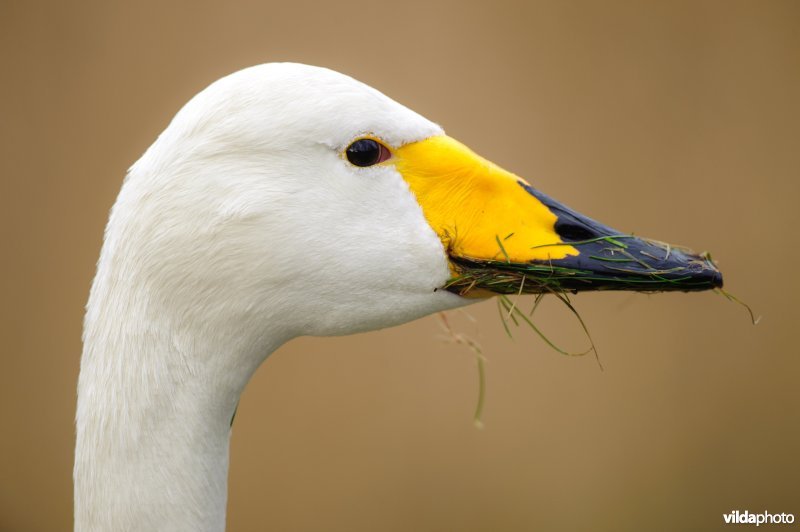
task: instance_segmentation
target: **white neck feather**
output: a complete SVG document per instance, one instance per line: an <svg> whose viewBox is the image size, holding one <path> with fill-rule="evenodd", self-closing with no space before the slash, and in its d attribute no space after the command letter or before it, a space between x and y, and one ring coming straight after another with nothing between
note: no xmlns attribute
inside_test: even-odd
<svg viewBox="0 0 800 532"><path fill-rule="evenodd" d="M242 390L261 361L283 341L280 331L265 331L256 353L252 342L243 341L246 321L228 331L214 326L214 335L189 325L192 319L178 323L153 312L135 282L98 277L87 316L85 346L79 384L75 478L75 531L162 531L220 531L225 529L225 519L230 423ZM124 322L107 318L125 314Z"/></svg>

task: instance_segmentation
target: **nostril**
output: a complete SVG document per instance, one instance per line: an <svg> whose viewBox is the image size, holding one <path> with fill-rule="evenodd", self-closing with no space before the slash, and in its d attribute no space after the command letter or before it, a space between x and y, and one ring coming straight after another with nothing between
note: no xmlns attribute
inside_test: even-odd
<svg viewBox="0 0 800 532"><path fill-rule="evenodd" d="M557 222L555 226L555 230L560 237L566 241L578 241L589 240L597 237L598 235L591 229L585 226L569 222Z"/></svg>

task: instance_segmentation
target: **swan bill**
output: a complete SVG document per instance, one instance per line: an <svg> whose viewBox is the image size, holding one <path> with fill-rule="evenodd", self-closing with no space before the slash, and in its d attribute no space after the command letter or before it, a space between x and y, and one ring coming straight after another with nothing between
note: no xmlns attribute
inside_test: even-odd
<svg viewBox="0 0 800 532"><path fill-rule="evenodd" d="M620 232L579 213L538 191L523 179L479 156L458 141L446 136L437 136L403 146L395 151L397 168L416 197L429 224L441 239L449 259L452 277L445 287L450 291L466 297L484 297L499 293L534 293L620 290L644 292L709 290L722 287L722 275L708 254L696 254L684 248Z"/></svg>

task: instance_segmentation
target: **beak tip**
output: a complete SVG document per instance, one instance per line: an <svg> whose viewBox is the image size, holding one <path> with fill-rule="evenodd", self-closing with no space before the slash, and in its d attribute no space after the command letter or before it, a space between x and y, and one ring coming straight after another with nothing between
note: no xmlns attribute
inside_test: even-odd
<svg viewBox="0 0 800 532"><path fill-rule="evenodd" d="M718 289L722 288L724 283L722 273L713 264L709 263L701 269L690 274L693 287L691 291L699 290Z"/></svg>
<svg viewBox="0 0 800 532"><path fill-rule="evenodd" d="M724 284L723 277L722 273L718 269L714 268L709 268L711 276L710 284L714 288L722 288Z"/></svg>
<svg viewBox="0 0 800 532"><path fill-rule="evenodd" d="M700 262L702 265L702 269L693 275L698 284L706 287L706 289L718 289L722 288L724 284L722 272L718 268L708 254L704 253L699 255L690 255L688 259Z"/></svg>

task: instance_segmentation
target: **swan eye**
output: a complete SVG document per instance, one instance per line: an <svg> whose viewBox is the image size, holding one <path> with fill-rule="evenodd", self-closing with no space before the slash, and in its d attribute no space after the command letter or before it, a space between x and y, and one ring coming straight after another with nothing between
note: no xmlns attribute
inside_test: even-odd
<svg viewBox="0 0 800 532"><path fill-rule="evenodd" d="M363 167L371 166L387 160L391 157L391 153L387 147L373 139L366 138L354 141L346 150L346 156L349 162L356 166Z"/></svg>

